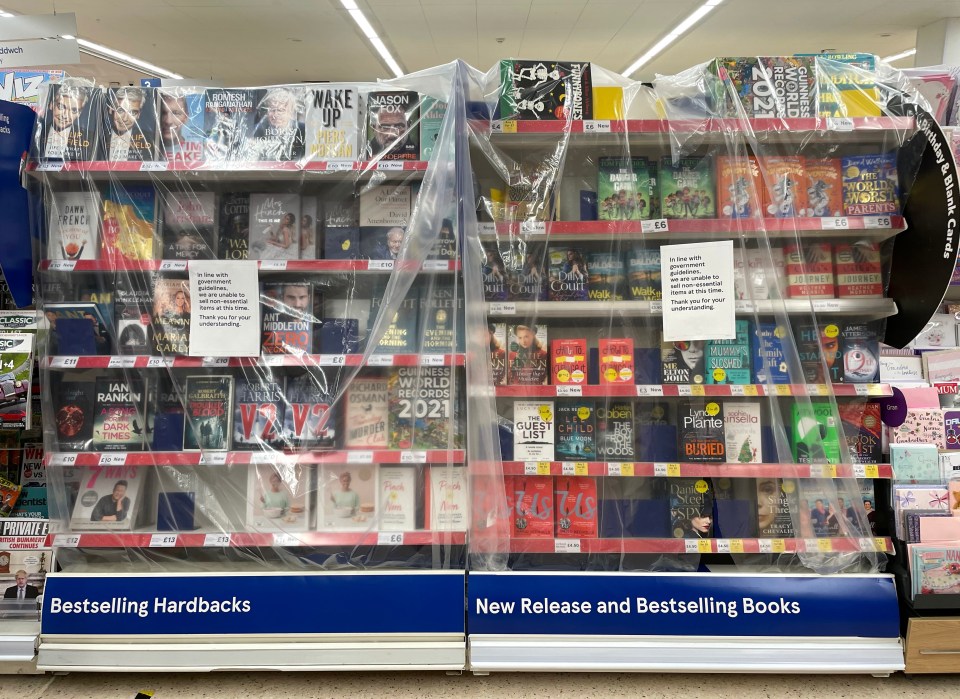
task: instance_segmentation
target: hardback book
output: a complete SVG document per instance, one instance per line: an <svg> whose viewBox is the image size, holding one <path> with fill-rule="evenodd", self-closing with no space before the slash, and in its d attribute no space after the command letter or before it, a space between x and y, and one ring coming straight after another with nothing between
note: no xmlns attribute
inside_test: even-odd
<svg viewBox="0 0 960 699"><path fill-rule="evenodd" d="M589 253L588 258L589 276L588 295L589 300L606 301L622 301L626 294L626 282L623 258L619 253L605 252L601 253Z"/></svg>
<svg viewBox="0 0 960 699"><path fill-rule="evenodd" d="M838 217L843 216L843 183L840 160L836 158L826 158L822 159L806 158L804 162L807 208L805 215L811 217Z"/></svg>
<svg viewBox="0 0 960 699"><path fill-rule="evenodd" d="M840 335L840 327L832 322L824 325L801 324L794 329L798 353L805 382L811 384L821 384L828 380L832 383L843 382L843 365Z"/></svg>
<svg viewBox="0 0 960 699"><path fill-rule="evenodd" d="M261 194L250 194L249 205L249 232L248 255L249 259L267 260L284 260L297 259L299 255L299 232L301 208L300 194L279 193Z"/></svg>
<svg viewBox="0 0 960 699"><path fill-rule="evenodd" d="M250 378L243 376L237 378L235 389L233 427L233 448L237 450L260 450L269 451L283 447L283 430L285 406L283 383L266 376L254 376Z"/></svg>
<svg viewBox="0 0 960 699"><path fill-rule="evenodd" d="M418 333L418 322L421 309L421 301L418 288L413 287L408 294L401 302L392 319L384 319L384 322L390 321L372 352L382 354L417 354L420 337ZM371 325L369 332L373 331L382 305L386 299L379 289L371 296L369 320ZM453 351L448 347L432 351L449 352ZM446 326L445 320L440 329Z"/></svg>
<svg viewBox="0 0 960 699"><path fill-rule="evenodd" d="M500 75L501 87L499 110L501 119L578 121L593 119L593 84L590 62L563 62L508 59L500 61Z"/></svg>
<svg viewBox="0 0 960 699"><path fill-rule="evenodd" d="M749 325L749 321L739 319L735 324L736 336L733 340L707 340L705 347L705 365L704 370L706 382L710 384L751 384L751 355Z"/></svg>
<svg viewBox="0 0 960 699"><path fill-rule="evenodd" d="M18 333L0 333L0 429L9 430L30 430L32 425L33 396L33 370L35 362L34 349L35 334L20 332Z"/></svg>
<svg viewBox="0 0 960 699"><path fill-rule="evenodd" d="M791 408L791 440L792 454L796 463L839 463L841 458L840 437L837 423L832 406L828 403L812 401L808 403L794 403Z"/></svg>
<svg viewBox="0 0 960 699"><path fill-rule="evenodd" d="M154 236L156 216L156 193L153 184L127 183L123 184L111 183L103 200L103 221L101 241L101 258L119 265L123 265L155 259L155 245Z"/></svg>
<svg viewBox="0 0 960 699"><path fill-rule="evenodd" d="M556 538L573 538L578 539L598 537L598 513L597 480L590 477L562 476L555 479L554 485L555 533Z"/></svg>
<svg viewBox="0 0 960 699"><path fill-rule="evenodd" d="M841 346L843 361L843 383L875 383L880 381L879 360L880 353L878 327L871 323L847 323L842 326L840 334Z"/></svg>
<svg viewBox="0 0 960 699"><path fill-rule="evenodd" d="M513 385L547 385L549 377L548 340L548 328L544 325L532 325L518 324L508 326L508 374L507 383Z"/></svg>
<svg viewBox="0 0 960 699"><path fill-rule="evenodd" d="M717 205L719 213L725 218L742 219L766 216L763 198L765 191L760 165L755 156L739 156L721 155L716 158L717 178Z"/></svg>
<svg viewBox="0 0 960 699"><path fill-rule="evenodd" d="M91 278L84 280L82 279L75 283L70 291L70 298L79 300L83 304L87 303L95 305L99 314L97 326L101 317L107 334L115 327L114 310L114 290L112 285L104 284L99 278ZM45 308L49 309L52 304L46 304Z"/></svg>
<svg viewBox="0 0 960 699"><path fill-rule="evenodd" d="M671 155L661 157L658 174L659 179L661 215L668 219L687 219L716 218L716 202L714 198L716 190L713 163L711 157L679 157L675 162Z"/></svg>
<svg viewBox="0 0 960 699"><path fill-rule="evenodd" d="M336 83L327 83L307 86L305 123L306 137L306 154L308 160L335 161L350 161L361 160L359 145L361 102L360 96L356 86Z"/></svg>
<svg viewBox="0 0 960 699"><path fill-rule="evenodd" d="M44 314L49 322L51 331L48 342L48 352L53 354L87 356L92 355L110 355L110 335L109 328L100 305L96 303L45 303Z"/></svg>
<svg viewBox="0 0 960 699"><path fill-rule="evenodd" d="M67 373L72 378L63 378L58 385L56 391L52 391L54 406L53 422L56 432L56 446L61 451L90 451L93 432L95 405L95 385L93 380L75 378Z"/></svg>
<svg viewBox="0 0 960 699"><path fill-rule="evenodd" d="M674 538L708 539L713 537L713 521L714 497L712 485L708 479L680 478L670 478L668 484L671 530Z"/></svg>
<svg viewBox="0 0 960 699"><path fill-rule="evenodd" d="M761 406L759 402L753 401L728 401L723 404L723 420L727 461L734 463L763 463Z"/></svg>
<svg viewBox="0 0 960 699"><path fill-rule="evenodd" d="M281 283L269 283L261 284L261 307L262 335L261 350L262 354L291 354L299 356L312 353L315 320L312 282L300 280Z"/></svg>
<svg viewBox="0 0 960 699"><path fill-rule="evenodd" d="M77 260L97 258L99 242L98 237L100 217L100 204L98 196L95 192L51 192L48 213L48 234L47 257L52 260Z"/></svg>
<svg viewBox="0 0 960 699"><path fill-rule="evenodd" d="M246 147L248 140L253 137L257 109L260 99L260 91L232 88L206 89L204 104L204 160L209 163L242 160L247 156Z"/></svg>
<svg viewBox="0 0 960 699"><path fill-rule="evenodd" d="M891 446L897 444L931 444L941 449L946 449L944 418L944 411L940 409L908 409L903 423L896 427L891 427L889 433Z"/></svg>
<svg viewBox="0 0 960 699"><path fill-rule="evenodd" d="M462 449L460 397L452 367L398 367L391 370L388 379L389 407L389 448L394 449Z"/></svg>
<svg viewBox="0 0 960 699"><path fill-rule="evenodd" d="M366 100L367 127L366 160L401 160L416 161L420 160L420 95L414 91L376 91L368 93Z"/></svg>
<svg viewBox="0 0 960 699"><path fill-rule="evenodd" d="M764 173L766 213L770 218L795 218L804 214L808 208L803 156L795 155L784 155L780 156L765 156L760 158L760 166Z"/></svg>
<svg viewBox="0 0 960 699"><path fill-rule="evenodd" d="M880 463L882 459L882 424L880 414L880 405L876 403L863 403L855 401L838 402L838 412L850 462L856 464L873 464Z"/></svg>
<svg viewBox="0 0 960 699"><path fill-rule="evenodd" d="M502 301L507 300L509 287L506 269L502 255L496 244L484 242L483 247L485 258L481 268L482 281L485 301Z"/></svg>
<svg viewBox="0 0 960 699"><path fill-rule="evenodd" d="M556 406L555 427L556 436L555 453L555 458L564 461L589 461L596 460L596 407L593 401L577 400L578 401L560 403Z"/></svg>
<svg viewBox="0 0 960 699"><path fill-rule="evenodd" d="M876 64L877 58L874 54L860 53L842 54L829 53L817 55L818 92L820 117L852 117L881 116L881 101L876 82Z"/></svg>
<svg viewBox="0 0 960 699"><path fill-rule="evenodd" d="M114 316L116 320L117 350L119 354L130 355L150 355L152 348L152 336L151 313L153 302L153 290L147 281L134 275L118 275L114 298Z"/></svg>
<svg viewBox="0 0 960 699"><path fill-rule="evenodd" d="M268 464L252 464L247 467L247 526L254 531L275 531L293 532L309 530L312 501L311 468L305 464L279 462Z"/></svg>
<svg viewBox="0 0 960 699"><path fill-rule="evenodd" d="M399 227L405 229L409 222L411 214L412 191L410 185L402 184L385 184L364 188L359 197L359 224L361 228L382 228Z"/></svg>
<svg viewBox="0 0 960 699"><path fill-rule="evenodd" d="M421 288L419 297L420 305L419 321L420 325L420 352L434 354L450 354L464 351L464 293L462 287L452 282L435 280Z"/></svg>
<svg viewBox="0 0 960 699"><path fill-rule="evenodd" d="M435 532L464 531L468 528L468 490L469 476L465 467L442 464L431 464L427 470L427 485L425 489L425 521L427 528Z"/></svg>
<svg viewBox="0 0 960 699"><path fill-rule="evenodd" d="M281 85L257 91L257 106L253 132L246 140L243 151L247 160L265 162L278 162L298 160L304 156L304 88L293 85Z"/></svg>
<svg viewBox="0 0 960 699"><path fill-rule="evenodd" d="M60 83L50 85L45 113L41 123L41 158L70 161L87 161L95 159L98 149L101 115L101 90L97 89L92 82L78 78L67 78Z"/></svg>
<svg viewBox="0 0 960 699"><path fill-rule="evenodd" d="M178 451L182 449L185 424L184 403L182 398L184 386L177 383L168 373L162 372L149 385L148 415L147 419L148 429L152 431L150 447L155 451Z"/></svg>
<svg viewBox="0 0 960 699"><path fill-rule="evenodd" d="M695 340L697 341L661 342L661 382L665 384L704 384L705 366L705 341Z"/></svg>
<svg viewBox="0 0 960 699"><path fill-rule="evenodd" d="M205 127L205 90L199 87L177 87L158 88L160 115L160 152L166 160L182 162L189 165L200 164L204 158L206 136Z"/></svg>
<svg viewBox="0 0 960 699"><path fill-rule="evenodd" d="M284 391L286 403L284 414L283 433L285 443L295 447L330 448L336 446L338 415L339 409L335 403L337 388L333 380L334 372L313 367L307 372L288 376Z"/></svg>
<svg viewBox="0 0 960 699"><path fill-rule="evenodd" d="M490 362L491 381L493 386L505 385L507 378L507 325L503 323L489 323L488 327Z"/></svg>
<svg viewBox="0 0 960 699"><path fill-rule="evenodd" d="M636 458L634 416L633 404L629 401L598 401L596 407L597 439L597 458L602 461L630 461Z"/></svg>
<svg viewBox="0 0 960 699"><path fill-rule="evenodd" d="M198 375L186 377L184 390L185 422L183 450L224 451L229 450L232 430L234 377L225 375Z"/></svg>
<svg viewBox="0 0 960 699"><path fill-rule="evenodd" d="M843 182L844 214L850 216L885 214L897 214L901 205L895 153L884 154L851 156L842 158L841 163Z"/></svg>
<svg viewBox="0 0 960 699"><path fill-rule="evenodd" d="M549 300L554 301L583 301L589 299L589 272L586 258L581 248L577 247L551 245L548 252L549 266Z"/></svg>
<svg viewBox="0 0 960 699"><path fill-rule="evenodd" d="M760 538L794 538L793 518L791 513L795 508L796 482L789 479L767 478L756 478L757 519L757 533Z"/></svg>
<svg viewBox="0 0 960 699"><path fill-rule="evenodd" d="M638 220L650 218L649 202L649 178L647 172L647 159L643 157L615 157L608 156L598 158L598 181L597 198L599 220Z"/></svg>
<svg viewBox="0 0 960 699"><path fill-rule="evenodd" d="M571 339L554 339L550 344L551 362L551 383L555 385L584 385L587 381L587 343L585 338L579 338Z"/></svg>
<svg viewBox="0 0 960 699"><path fill-rule="evenodd" d="M317 523L319 531L373 531L377 529L379 512L382 504L379 500L380 491L376 465L336 464L324 464L320 466L317 496L318 504Z"/></svg>
<svg viewBox="0 0 960 699"><path fill-rule="evenodd" d="M728 116L736 116L742 114L748 118L808 118L817 116L817 75L815 58L807 56L762 56L751 57L722 58L717 61L721 79L729 80L739 100L739 105L728 105Z"/></svg>
<svg viewBox="0 0 960 699"><path fill-rule="evenodd" d="M511 488L508 497L513 503L512 536L526 538L551 538L555 536L555 528L553 478L549 476L516 476L509 479L505 486Z"/></svg>
<svg viewBox="0 0 960 699"><path fill-rule="evenodd" d="M514 459L518 461L554 461L554 439L556 419L554 401L514 401Z"/></svg>
<svg viewBox="0 0 960 699"><path fill-rule="evenodd" d="M635 383L634 358L634 344L632 339L626 338L599 338L599 366L600 384L627 384L631 385Z"/></svg>
<svg viewBox="0 0 960 699"><path fill-rule="evenodd" d="M323 217L323 259L357 259L360 254L360 216L359 201L355 198L351 197L347 199L326 199L322 201Z"/></svg>
<svg viewBox="0 0 960 699"><path fill-rule="evenodd" d="M722 463L727 461L724 418L721 414L721 406L718 402L710 401L705 403L701 401L685 401L680 404L678 418L679 451L681 460L687 462L703 462Z"/></svg>
<svg viewBox="0 0 960 699"><path fill-rule="evenodd" d="M348 449L386 449L389 445L389 401L388 382L386 377L357 375L349 384L346 395L346 417L344 421L345 438L344 447Z"/></svg>
<svg viewBox="0 0 960 699"><path fill-rule="evenodd" d="M187 279L172 278L167 276L158 276L154 283L152 319L153 335L153 353L157 355L187 355L189 351L189 343L191 308L189 283Z"/></svg>
<svg viewBox="0 0 960 699"><path fill-rule="evenodd" d="M880 248L878 244L867 240L863 240L850 243L839 243L834 246L837 293L838 298L882 298L883 291Z"/></svg>
<svg viewBox="0 0 960 699"><path fill-rule="evenodd" d="M91 447L96 451L139 451L145 447L147 434L146 383L142 380L124 380L119 377L99 377L95 383L94 426Z"/></svg>
<svg viewBox="0 0 960 699"><path fill-rule="evenodd" d="M413 531L417 529L417 508L418 492L417 469L406 465L392 466L382 465L378 467L379 485L379 531Z"/></svg>
<svg viewBox="0 0 960 699"><path fill-rule="evenodd" d="M218 250L218 258L228 260L244 260L249 258L250 218L250 195L246 193L226 193L220 195L218 229L219 233Z"/></svg>
<svg viewBox="0 0 960 699"><path fill-rule="evenodd" d="M215 194L211 192L188 191L190 192L166 192L163 196L163 210L161 222L163 253L163 259L168 260L191 259L211 259L215 257L214 239L216 207Z"/></svg>
<svg viewBox="0 0 960 699"><path fill-rule="evenodd" d="M787 329L775 323L767 322L762 322L755 324L751 337L753 377L755 382L759 384L771 383L776 384L791 384L790 374L783 346L783 340L787 335Z"/></svg>
<svg viewBox="0 0 960 699"><path fill-rule="evenodd" d="M628 285L630 297L635 300L653 301L662 299L662 290L660 252L659 248L652 248L634 247L627 254L627 265Z"/></svg>
<svg viewBox="0 0 960 699"><path fill-rule="evenodd" d="M93 466L80 469L80 488L73 509L70 524L71 531L108 530L131 530L135 528L137 516L141 503L143 486L149 469L126 466Z"/></svg>
<svg viewBox="0 0 960 699"><path fill-rule="evenodd" d="M516 301L541 301L550 299L550 278L547 268L547 260L546 249L545 245L529 244L525 246L525 254L511 254L511 260L507 265L509 299Z"/></svg>
<svg viewBox="0 0 960 699"><path fill-rule="evenodd" d="M303 195L301 199L301 213L299 231L299 259L317 259L321 247L318 236L320 230L318 202L318 197Z"/></svg>
<svg viewBox="0 0 960 699"><path fill-rule="evenodd" d="M437 147L442 125L447 109L447 103L431 97L423 96L421 106L420 131L420 161L430 161Z"/></svg>

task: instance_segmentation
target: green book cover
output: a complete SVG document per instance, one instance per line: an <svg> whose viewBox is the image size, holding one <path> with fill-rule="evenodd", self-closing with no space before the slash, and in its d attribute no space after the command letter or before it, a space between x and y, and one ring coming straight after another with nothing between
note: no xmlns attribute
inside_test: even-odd
<svg viewBox="0 0 960 699"><path fill-rule="evenodd" d="M651 187L647 159L643 157L601 157L599 161L598 174L598 193L597 200L598 216L600 220L636 220L649 219L651 211Z"/></svg>
<svg viewBox="0 0 960 699"><path fill-rule="evenodd" d="M838 463L841 457L839 432L836 418L830 403L812 402L808 403L796 403L792 406L791 419L792 432L791 439L792 454L796 463Z"/></svg>
<svg viewBox="0 0 960 699"><path fill-rule="evenodd" d="M716 218L715 181L712 159L708 157L687 157L679 158L674 162L672 156L666 155L661 158L658 175L661 215L668 219L705 219Z"/></svg>
<svg viewBox="0 0 960 699"><path fill-rule="evenodd" d="M421 151L421 160L426 162L430 160L435 149L447 107L446 103L430 97L424 97L421 107L420 133Z"/></svg>

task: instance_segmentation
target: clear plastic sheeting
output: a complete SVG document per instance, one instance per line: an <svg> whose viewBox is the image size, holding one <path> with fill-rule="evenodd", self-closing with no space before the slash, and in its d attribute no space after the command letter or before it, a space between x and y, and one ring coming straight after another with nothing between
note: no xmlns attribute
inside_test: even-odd
<svg viewBox="0 0 960 699"><path fill-rule="evenodd" d="M50 89L31 159L30 179L46 210L34 229L46 334L42 353L44 434L59 563L65 571L197 571L395 568L463 568L467 523L463 295L460 271L455 115L463 110L453 64L378 84L283 85L252 88L99 88L71 78Z"/></svg>

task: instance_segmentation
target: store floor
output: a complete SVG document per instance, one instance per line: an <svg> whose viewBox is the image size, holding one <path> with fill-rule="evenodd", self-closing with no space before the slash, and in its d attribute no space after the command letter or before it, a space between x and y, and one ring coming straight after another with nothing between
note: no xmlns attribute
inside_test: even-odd
<svg viewBox="0 0 960 699"><path fill-rule="evenodd" d="M413 698L473 699L581 697L585 699L613 697L736 697L740 699L820 696L859 698L868 697L957 697L957 678L951 675L907 677L901 674L888 678L850 676L584 674L497 674L487 677L449 676L439 673L256 673L176 674L73 674L65 676L0 677L0 699L133 699L139 691L152 691L155 699L173 699L211 697L282 699Z"/></svg>

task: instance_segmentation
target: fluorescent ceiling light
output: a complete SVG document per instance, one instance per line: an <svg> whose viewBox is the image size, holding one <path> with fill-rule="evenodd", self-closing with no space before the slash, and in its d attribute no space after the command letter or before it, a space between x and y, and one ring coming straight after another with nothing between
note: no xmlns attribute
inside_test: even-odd
<svg viewBox="0 0 960 699"><path fill-rule="evenodd" d="M625 77L629 77L699 22L724 0L707 0L678 25L665 35L652 47L632 64L621 74Z"/></svg>
<svg viewBox="0 0 960 699"><path fill-rule="evenodd" d="M882 58L881 60L889 63L893 62L912 56L916 54L917 50L916 47L908 50L895 54Z"/></svg>
<svg viewBox="0 0 960 699"><path fill-rule="evenodd" d="M362 11L357 5L355 0L340 0L341 4L358 26L368 41L375 49L383 61L395 75L395 77L402 77L405 73L398 63L390 53L385 44L379 37L374 28Z"/></svg>

